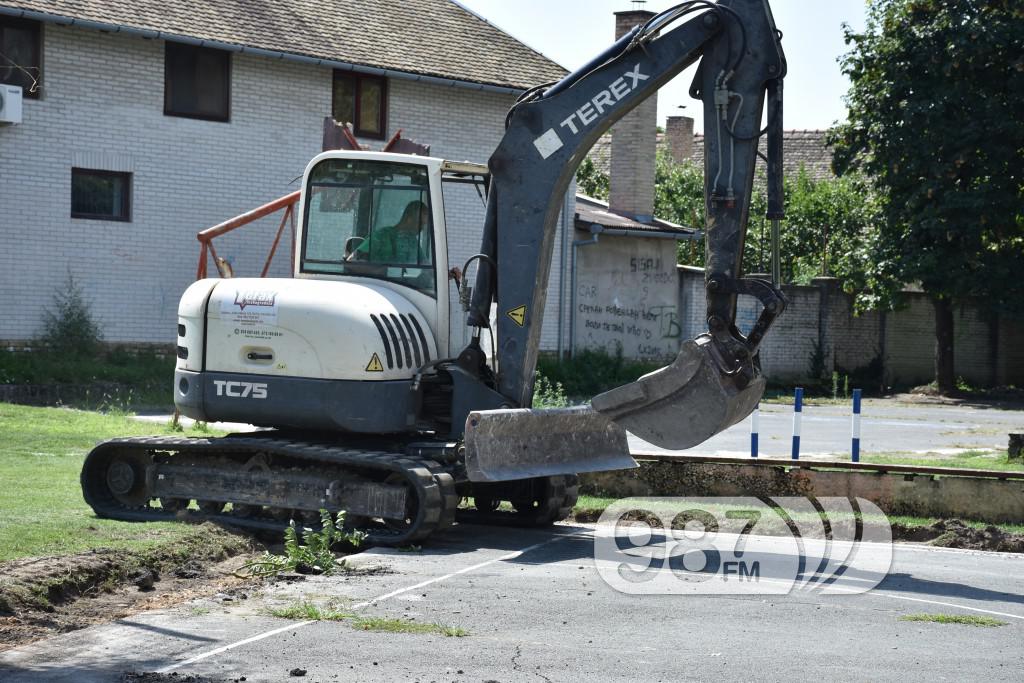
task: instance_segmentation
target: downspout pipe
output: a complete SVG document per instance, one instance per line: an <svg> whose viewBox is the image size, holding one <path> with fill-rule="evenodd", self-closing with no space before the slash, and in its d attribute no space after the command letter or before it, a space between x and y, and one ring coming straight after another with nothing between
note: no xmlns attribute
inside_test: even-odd
<svg viewBox="0 0 1024 683"><path fill-rule="evenodd" d="M569 315L569 356L574 358L575 352L575 321L577 290L578 260L577 251L580 247L598 244L599 236L602 231L602 226L595 224L591 224L590 228L591 236L589 239L579 240L573 240L572 245L571 274L570 308Z"/></svg>
<svg viewBox="0 0 1024 683"><path fill-rule="evenodd" d="M574 205L575 194L574 187L571 187L564 200L561 219L559 282L559 310L557 330L558 335L557 356L559 362L565 359L565 304L566 300L565 291L565 275L568 256L568 237L575 218Z"/></svg>
<svg viewBox="0 0 1024 683"><path fill-rule="evenodd" d="M363 65L337 60L318 58L299 54L203 39L167 32L76 18L43 12L0 6L0 15L10 16L60 25L77 27L111 33L121 33L148 39L159 39L196 46L213 48L240 54L249 54L266 58L368 74L435 85L506 94L521 94L524 89L412 73Z"/></svg>

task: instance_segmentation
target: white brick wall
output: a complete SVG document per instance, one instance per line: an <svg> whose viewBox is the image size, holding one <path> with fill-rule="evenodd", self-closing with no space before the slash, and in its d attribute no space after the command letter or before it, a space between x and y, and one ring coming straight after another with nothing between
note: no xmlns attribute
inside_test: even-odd
<svg viewBox="0 0 1024 683"><path fill-rule="evenodd" d="M199 248L196 232L299 188L294 180L320 148L322 119L330 112L331 69L244 55L232 54L231 122L223 123L163 116L164 42L48 24L44 28L45 91L41 100L25 100L24 124L0 128L0 238L5 246L0 257L0 340L29 339L38 332L42 313L69 269L87 293L109 341L173 342L177 299L194 277ZM434 157L485 162L500 138L511 95L390 80L388 135L401 128L404 136L431 145ZM133 173L132 219L131 223L70 219L70 170L73 165ZM219 255L232 261L237 275L258 275L281 216L277 214L214 241ZM450 217L450 262L459 265L479 248L484 209L473 192L445 203ZM557 245L542 346L555 348L560 286ZM284 277L290 272L288 239L279 248L271 274ZM375 150L384 143L364 140Z"/></svg>

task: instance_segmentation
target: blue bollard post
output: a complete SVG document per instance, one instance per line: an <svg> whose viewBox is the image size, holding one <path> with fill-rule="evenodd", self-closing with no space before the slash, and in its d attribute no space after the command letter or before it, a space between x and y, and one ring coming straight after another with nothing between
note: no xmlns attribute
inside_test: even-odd
<svg viewBox="0 0 1024 683"><path fill-rule="evenodd" d="M759 420L759 403L753 411L751 417L751 458L758 458Z"/></svg>
<svg viewBox="0 0 1024 683"><path fill-rule="evenodd" d="M791 458L796 461L799 457L802 413L803 388L797 387L795 391L794 411L793 422L792 451Z"/></svg>
<svg viewBox="0 0 1024 683"><path fill-rule="evenodd" d="M852 462L859 462L860 450L861 414L861 389L853 389L853 411L851 420L852 448L851 454L852 458Z"/></svg>

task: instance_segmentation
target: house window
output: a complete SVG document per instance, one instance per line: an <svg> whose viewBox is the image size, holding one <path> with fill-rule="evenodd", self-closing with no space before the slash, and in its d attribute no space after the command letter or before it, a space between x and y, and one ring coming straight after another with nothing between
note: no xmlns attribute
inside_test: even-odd
<svg viewBox="0 0 1024 683"><path fill-rule="evenodd" d="M71 218L131 221L131 173L76 168L72 168L71 199Z"/></svg>
<svg viewBox="0 0 1024 683"><path fill-rule="evenodd" d="M355 135L369 138L384 139L386 131L387 82L385 78L335 70L333 80L332 115L335 120L344 123L352 123Z"/></svg>
<svg viewBox="0 0 1024 683"><path fill-rule="evenodd" d="M41 46L42 27L39 22L0 16L0 83L22 86L24 98L39 98L42 77Z"/></svg>
<svg viewBox="0 0 1024 683"><path fill-rule="evenodd" d="M171 42L166 42L165 47L165 96L164 111L165 115L195 118L217 121L228 121L230 112L230 53L226 51Z"/></svg>

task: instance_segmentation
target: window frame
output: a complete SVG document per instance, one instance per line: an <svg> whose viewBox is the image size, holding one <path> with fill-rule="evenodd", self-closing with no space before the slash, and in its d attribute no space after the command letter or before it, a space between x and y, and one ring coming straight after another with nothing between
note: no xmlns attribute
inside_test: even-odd
<svg viewBox="0 0 1024 683"><path fill-rule="evenodd" d="M132 223L133 193L133 173L125 171L113 171L98 169L92 169L80 167L72 167L71 171L70 210L71 219L98 220ZM76 172L101 177L122 177L125 182L125 190L122 201L123 216L108 214L93 214L74 211L74 179Z"/></svg>
<svg viewBox="0 0 1024 683"><path fill-rule="evenodd" d="M388 81L387 77L339 69L335 69L333 73L331 94L332 118L344 123L338 119L334 110L334 97L335 89L339 80L351 80L353 85L355 94L352 126L355 136L371 139L383 140L387 138L388 90ZM380 113L378 117L379 133L363 129L360 124L363 89L362 85L364 81L375 82L380 85L381 93Z"/></svg>
<svg viewBox="0 0 1024 683"><path fill-rule="evenodd" d="M43 57L43 22L24 18L0 15L0 24L23 29L34 29L36 39L33 53L34 65L40 71L36 77L36 88L34 92L23 87L22 98L27 99L40 99L43 86L44 66L42 61ZM1 81L0 82L11 85L21 85ZM0 52L4 47L0 44Z"/></svg>
<svg viewBox="0 0 1024 683"><path fill-rule="evenodd" d="M218 122L229 123L231 119L232 101L232 55L231 51L179 42L166 39L164 49L164 100L163 115L168 116ZM182 48L219 53L223 55L225 59L224 67L225 71L225 112L223 116L174 111L172 107L171 98L171 73L168 53L173 50Z"/></svg>
<svg viewBox="0 0 1024 683"><path fill-rule="evenodd" d="M412 161L394 161L378 159L360 159L361 164L386 166L392 165L417 167L424 172L427 182L422 191L425 195L428 214L427 224L421 228L429 233L430 253L431 262L427 265L394 263L382 263L309 258L308 253L312 204L311 200L317 187L355 187L368 190L371 194L369 213L372 217L372 191L385 188L364 183L334 183L316 182L313 177L320 166L343 160L336 158L321 159L305 176L303 211L300 220L301 240L296 275L316 276L334 278L357 278L373 280L407 288L432 299L440 300L439 292L440 256L436 239L434 219L434 191L429 179L430 166ZM405 270L412 268L431 271L432 283L430 288L418 287L408 281L387 273L393 269ZM344 270L333 270L330 265L343 266ZM378 227L370 225L371 232Z"/></svg>

